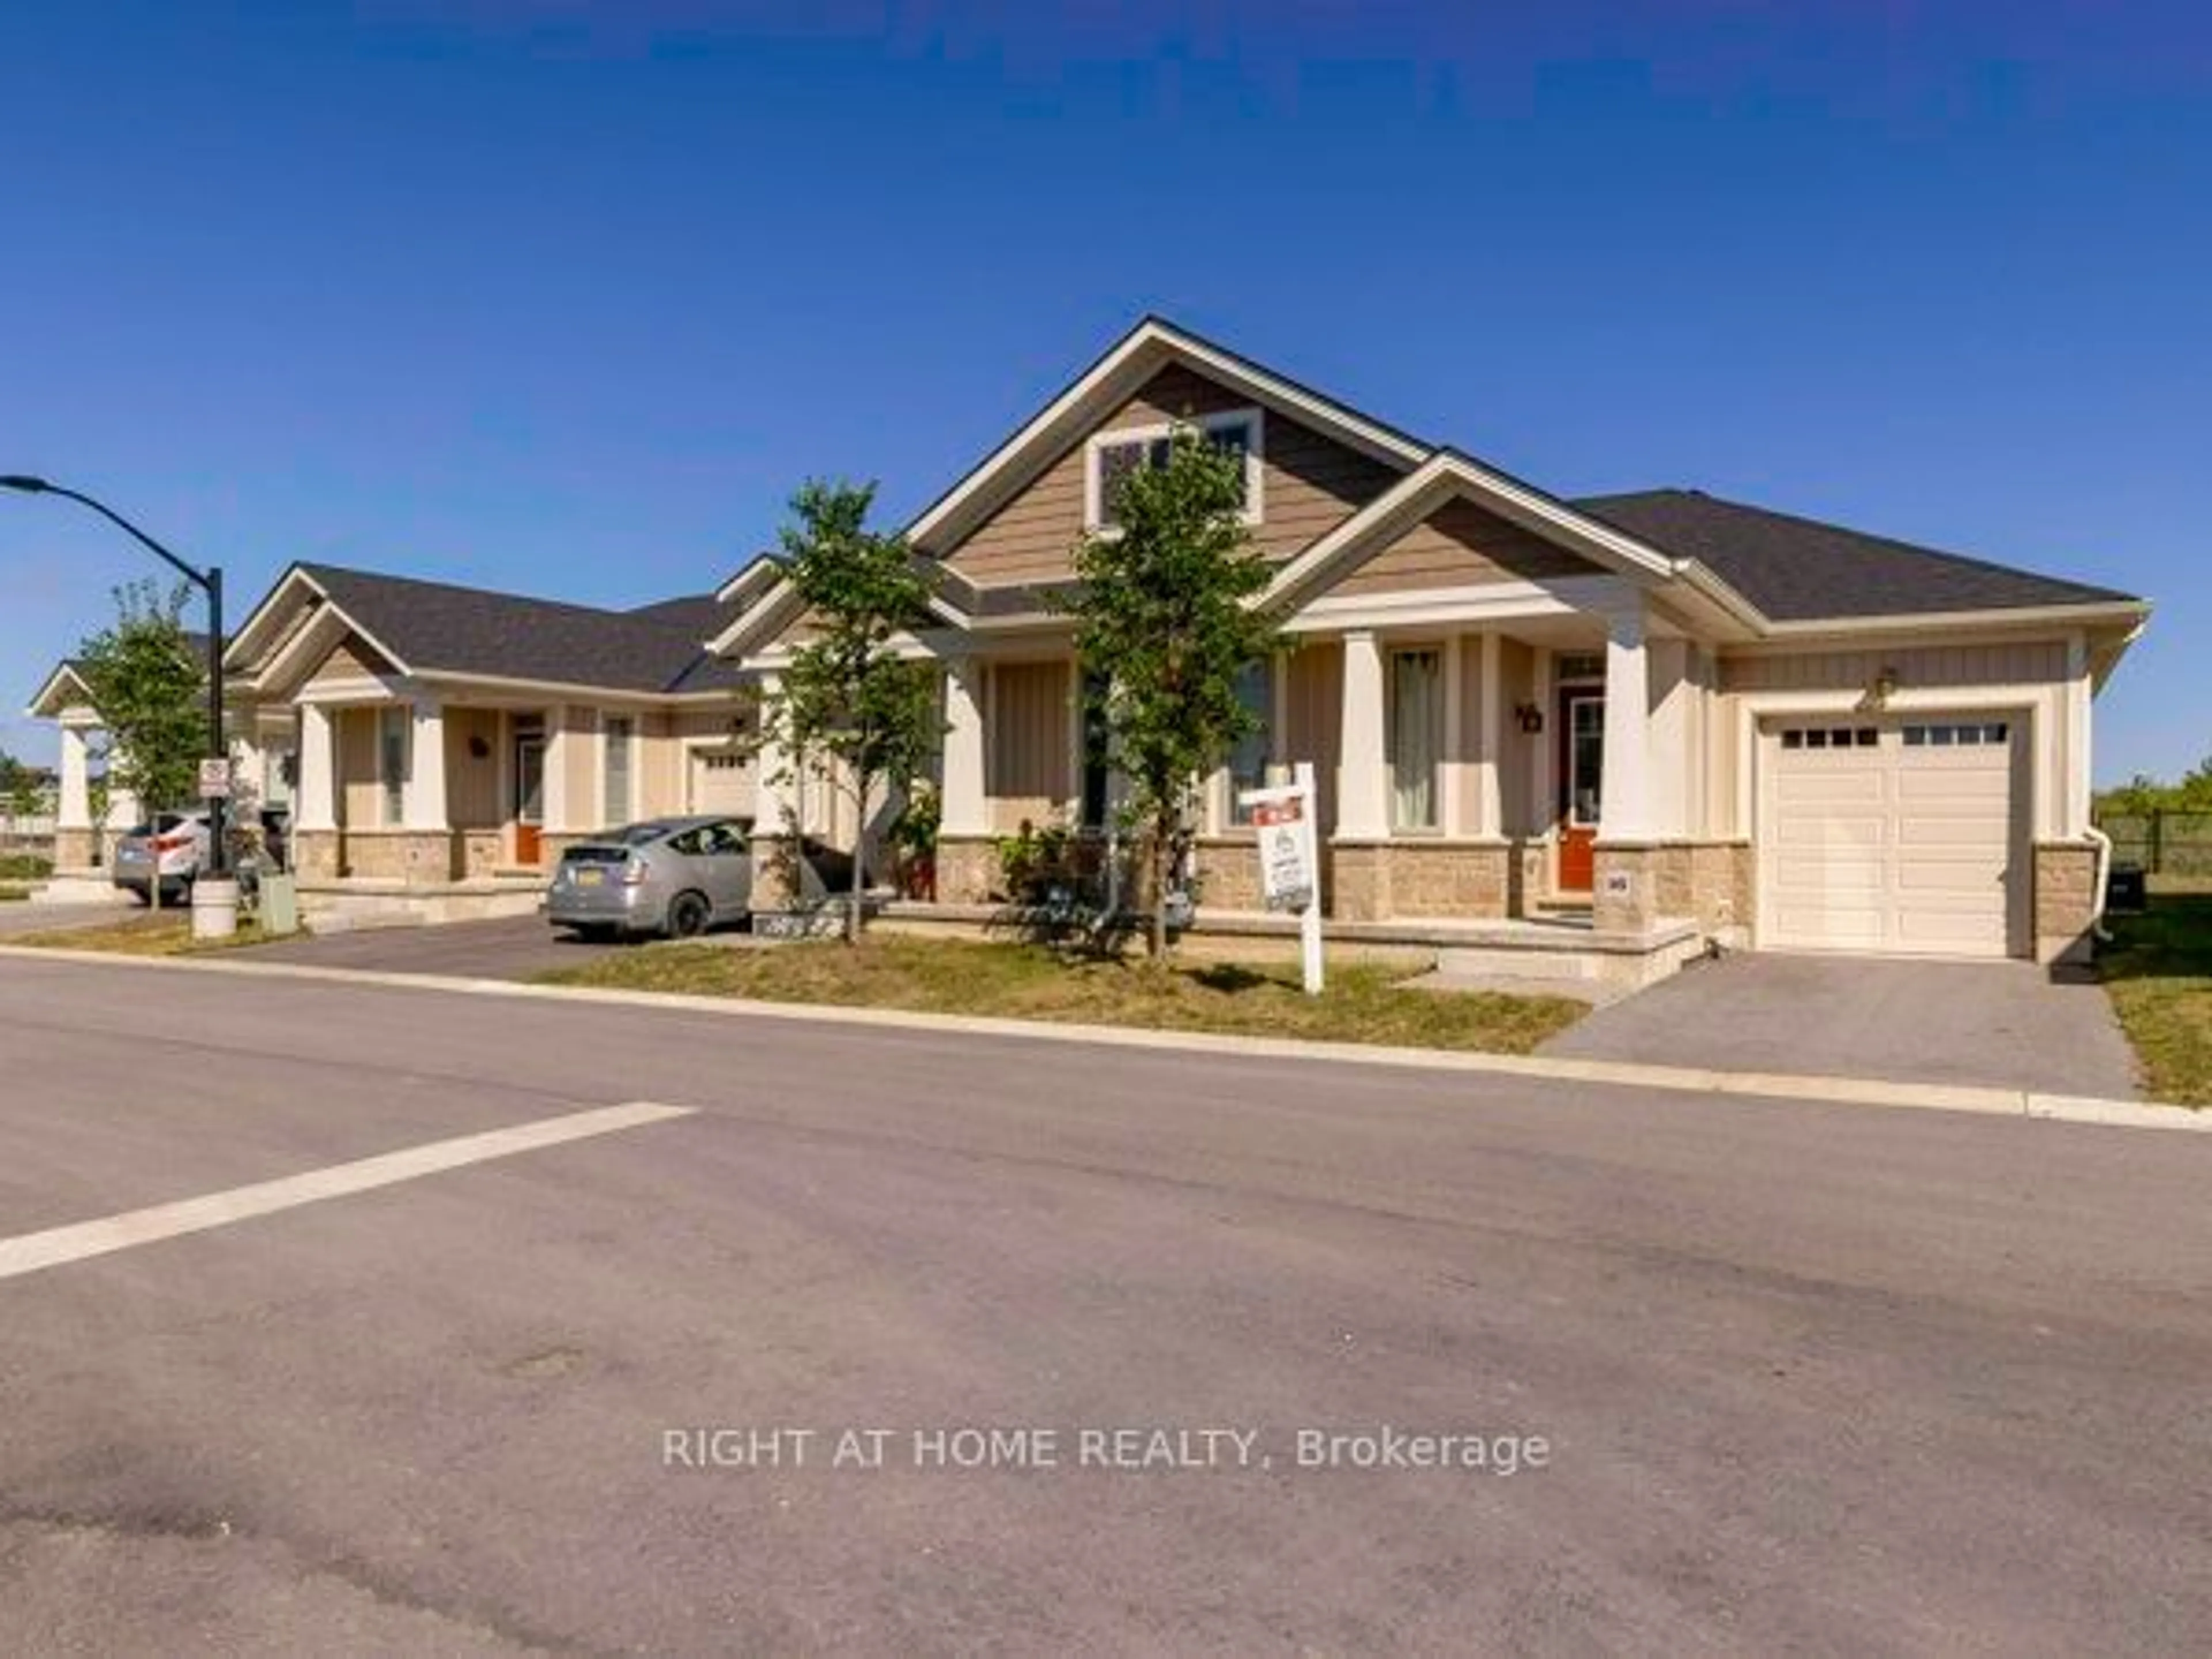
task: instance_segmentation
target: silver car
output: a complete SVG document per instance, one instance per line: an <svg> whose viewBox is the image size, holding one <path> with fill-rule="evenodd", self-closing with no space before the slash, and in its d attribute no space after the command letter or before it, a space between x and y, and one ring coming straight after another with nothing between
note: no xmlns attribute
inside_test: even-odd
<svg viewBox="0 0 2212 1659"><path fill-rule="evenodd" d="M189 896L193 883L207 861L211 845L211 830L206 813L163 813L124 834L116 843L111 874L112 885L134 895L141 902L150 903L156 880L164 903L178 903Z"/></svg>
<svg viewBox="0 0 2212 1659"><path fill-rule="evenodd" d="M659 932L677 939L696 937L715 924L744 918L750 912L752 870L746 823L730 817L692 817L654 820L635 824L565 849L547 893L546 914L552 925L591 938Z"/></svg>

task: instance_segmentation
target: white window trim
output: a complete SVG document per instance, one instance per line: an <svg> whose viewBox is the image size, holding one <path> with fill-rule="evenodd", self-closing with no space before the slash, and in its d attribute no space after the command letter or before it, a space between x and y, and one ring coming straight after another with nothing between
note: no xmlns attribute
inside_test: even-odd
<svg viewBox="0 0 2212 1659"><path fill-rule="evenodd" d="M1446 835L1445 795L1447 750L1444 742L1449 691L1446 681L1448 648L1445 640L1430 641L1412 640L1388 642L1385 646L1385 766L1389 780L1389 836L1395 839L1437 839ZM1431 767L1431 821L1425 824L1402 824L1397 818L1397 751L1400 735L1396 722L1397 679L1400 659L1410 655L1431 655L1437 659L1437 677L1433 692L1437 706L1431 710L1437 751Z"/></svg>
<svg viewBox="0 0 2212 1659"><path fill-rule="evenodd" d="M1170 436L1180 427L1189 426L1207 433L1239 426L1249 428L1245 452L1245 504L1239 520L1249 527L1263 523L1266 428L1264 410L1256 405L1174 421L1096 432L1086 441L1085 465L1085 530L1094 534L1116 534L1116 528L1103 523L1100 456L1104 448L1140 442L1151 442Z"/></svg>

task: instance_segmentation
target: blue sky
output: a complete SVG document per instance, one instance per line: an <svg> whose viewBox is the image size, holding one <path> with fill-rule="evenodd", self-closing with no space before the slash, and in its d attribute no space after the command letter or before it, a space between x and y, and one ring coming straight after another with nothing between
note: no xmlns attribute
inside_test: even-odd
<svg viewBox="0 0 2212 1659"><path fill-rule="evenodd" d="M2212 26L2194 5L2070 3L1277 4L766 7L359 0L349 6L18 3L0 61L0 471L38 471L103 495L189 555L223 564L242 605L297 556L620 605L707 587L770 540L790 489L811 473L876 477L892 517L925 503L1140 313L1158 310L1395 422L1568 493L1675 483L2147 592L2160 611L2100 705L2099 776L2179 770L2212 749L2212 597L2193 514L2212 471ZM12 717L51 662L111 614L108 588L149 568L128 543L61 503L0 495L0 746L48 759L52 733Z"/></svg>

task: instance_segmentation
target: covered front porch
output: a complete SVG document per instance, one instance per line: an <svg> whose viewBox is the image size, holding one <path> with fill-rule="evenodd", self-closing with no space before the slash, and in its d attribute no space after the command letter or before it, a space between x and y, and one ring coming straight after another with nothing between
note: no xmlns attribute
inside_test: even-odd
<svg viewBox="0 0 2212 1659"><path fill-rule="evenodd" d="M1254 839L1237 797L1300 761L1312 763L1319 782L1324 912L1340 936L1392 937L1528 960L1527 953L1741 938L1749 919L1750 848L1727 832L1735 784L1711 759L1720 712L1711 653L1627 582L1591 579L1440 602L1432 593L1327 596L1292 618L1285 651L1250 672L1245 694L1262 730L1197 791L1194 878L1200 927L1265 931ZM938 898L969 907L1006 899L999 843L1027 824L1103 828L1115 788L1084 744L1076 665L1063 641L1035 635L993 642L948 664Z"/></svg>

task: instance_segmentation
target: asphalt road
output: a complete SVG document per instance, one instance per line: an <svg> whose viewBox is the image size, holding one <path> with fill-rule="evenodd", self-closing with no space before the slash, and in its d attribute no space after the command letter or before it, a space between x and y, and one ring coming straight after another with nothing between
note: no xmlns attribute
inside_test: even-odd
<svg viewBox="0 0 2212 1659"><path fill-rule="evenodd" d="M0 1280L0 1650L14 1652L1692 1653L2212 1651L2212 1139L2201 1137L574 1005L0 958L0 1239L457 1136L640 1099L698 1112ZM1383 1425L1519 1440L1520 1472L1302 1467L1297 1431ZM816 1430L806 1466L684 1468L706 1427ZM1188 1431L1189 1467L1078 1468L1080 1433L1123 1427ZM935 1431L994 1428L1028 1468L928 1468ZM890 1429L882 1468L829 1466L843 1427ZM1053 1468L1013 1430L1061 1433Z"/></svg>

